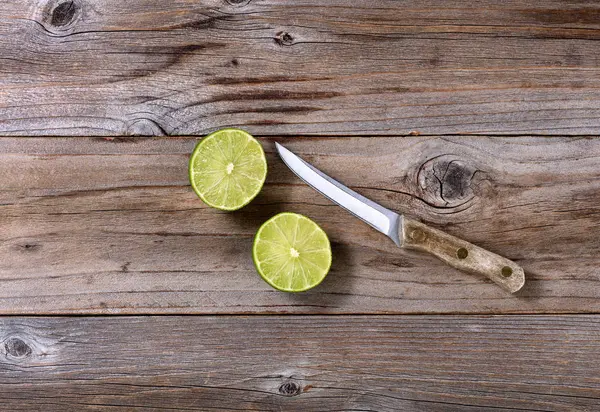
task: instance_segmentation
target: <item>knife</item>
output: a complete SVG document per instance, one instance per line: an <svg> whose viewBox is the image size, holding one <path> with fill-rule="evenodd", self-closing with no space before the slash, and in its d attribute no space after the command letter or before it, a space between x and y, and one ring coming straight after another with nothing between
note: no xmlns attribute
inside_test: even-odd
<svg viewBox="0 0 600 412"><path fill-rule="evenodd" d="M280 144L275 142L278 152L284 163L302 180L317 191L326 197L390 238L399 247L427 252L435 256L456 269L473 274L484 275L507 291L513 293L521 289L525 282L524 270L514 262L449 234L431 227L425 224L392 211L374 202L359 194L330 177L303 160Z"/></svg>

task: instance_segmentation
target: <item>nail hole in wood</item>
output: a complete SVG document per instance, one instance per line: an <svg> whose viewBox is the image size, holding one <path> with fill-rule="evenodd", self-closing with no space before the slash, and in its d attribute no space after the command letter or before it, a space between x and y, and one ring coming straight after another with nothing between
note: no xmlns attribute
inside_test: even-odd
<svg viewBox="0 0 600 412"><path fill-rule="evenodd" d="M38 250L42 247L40 244L34 243L27 243L19 247L27 251L34 251Z"/></svg>
<svg viewBox="0 0 600 412"><path fill-rule="evenodd" d="M501 271L502 275L503 276L507 278L511 276L513 272L512 268L508 267L509 266L504 266Z"/></svg>
<svg viewBox="0 0 600 412"><path fill-rule="evenodd" d="M459 248L456 253L458 258L462 260L463 259L465 259L468 255L468 250L464 248Z"/></svg>

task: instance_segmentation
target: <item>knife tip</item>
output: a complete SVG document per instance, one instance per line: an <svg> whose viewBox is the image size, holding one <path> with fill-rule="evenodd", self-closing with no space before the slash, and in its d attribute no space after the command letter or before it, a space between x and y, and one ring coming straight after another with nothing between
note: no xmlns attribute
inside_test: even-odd
<svg viewBox="0 0 600 412"><path fill-rule="evenodd" d="M284 146L276 142L275 141L275 146L278 152L280 153L285 150L286 150Z"/></svg>

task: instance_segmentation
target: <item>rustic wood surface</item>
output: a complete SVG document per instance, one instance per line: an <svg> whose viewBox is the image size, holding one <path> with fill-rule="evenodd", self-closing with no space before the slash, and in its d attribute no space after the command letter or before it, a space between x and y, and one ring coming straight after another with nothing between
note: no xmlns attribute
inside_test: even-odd
<svg viewBox="0 0 600 412"><path fill-rule="evenodd" d="M477 316L351 316L151 317L67 318L0 318L2 407L9 411L155 410L284 411L420 411L441 412L464 411L596 411L600 401L600 316L564 316L483 317Z"/></svg>
<svg viewBox="0 0 600 412"><path fill-rule="evenodd" d="M517 262L526 271L527 285L513 296L485 278L459 272L428 254L398 249L391 240L328 201L296 178L274 154L274 139L260 139L266 151L270 168L265 188L255 201L237 213L226 213L206 207L190 189L187 174L187 159L197 139L0 138L0 174L3 178L0 206L0 311L5 314L74 313L493 313L598 312L600 308L600 237L600 140L562 137L444 137L315 138L287 139L286 146L363 194L388 207L410 215ZM301 295L274 292L256 273L251 258L251 243L256 230L266 219L283 210L302 213L316 220L330 234L334 257L332 271L320 287Z"/></svg>
<svg viewBox="0 0 600 412"><path fill-rule="evenodd" d="M600 236L600 126L600 3L594 0L420 1L274 0L0 0L0 239L0 316L0 334L0 410L80 411L85 410L432 411L597 411L600 404ZM273 154L277 140L359 192L391 208L516 261L526 271L527 285L513 297L484 278L463 274L422 253L397 249L392 242L303 185ZM270 166L266 188L253 203L238 213L223 213L205 207L192 192L187 182L187 158L199 136L223 126L240 126L261 138ZM335 263L326 281L314 291L294 296L273 291L256 276L250 257L252 237L262 221L282 210L301 212L318 221L331 237ZM22 317L23 315L195 314L204 316L98 316Z"/></svg>
<svg viewBox="0 0 600 412"><path fill-rule="evenodd" d="M0 2L0 134L31 135L163 135L203 134L218 127L236 125L260 135L300 134L407 134L412 131L431 134L471 133L492 134L598 134L600 123L600 77L598 45L600 38L600 2L593 0L422 1L222 0L187 1L139 0L4 0Z"/></svg>

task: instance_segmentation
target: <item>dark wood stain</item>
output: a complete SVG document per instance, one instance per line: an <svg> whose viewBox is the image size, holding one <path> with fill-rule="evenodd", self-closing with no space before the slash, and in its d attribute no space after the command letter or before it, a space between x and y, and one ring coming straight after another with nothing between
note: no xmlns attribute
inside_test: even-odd
<svg viewBox="0 0 600 412"><path fill-rule="evenodd" d="M125 143L138 143L143 139L139 137L133 136L127 136L115 137L110 136L106 137L92 137L91 139L95 141L104 142L109 142L118 144Z"/></svg>
<svg viewBox="0 0 600 412"><path fill-rule="evenodd" d="M574 24L581 24L597 26L600 19L600 10L595 7L585 7L587 8L571 9L545 9L541 8L527 9L522 9L518 11L526 17L539 22L547 24L559 25Z"/></svg>
<svg viewBox="0 0 600 412"><path fill-rule="evenodd" d="M281 120L265 119L256 119L258 120L254 120L247 122L248 125L253 126L253 125L260 126L279 125L283 125L289 123L286 121Z"/></svg>
<svg viewBox="0 0 600 412"><path fill-rule="evenodd" d="M211 103L227 101L263 100L312 100L327 99L344 95L342 93L331 91L321 91L305 92L277 89L258 89L253 91L243 91L219 94L207 101L199 102L200 104L205 103Z"/></svg>
<svg viewBox="0 0 600 412"><path fill-rule="evenodd" d="M216 77L207 79L206 84L215 85L256 85L273 83L296 82L315 81L330 80L334 78L330 77L325 77L319 78L304 76L295 76L274 75L266 77Z"/></svg>
<svg viewBox="0 0 600 412"><path fill-rule="evenodd" d="M183 62L187 57L197 55L206 50L222 48L223 44L221 43L208 42L200 44L188 44L170 48L168 47L153 46L143 47L132 52L132 53L149 56L157 56L165 58L157 62L151 61L144 63L138 68L129 70L122 74L115 75L115 78L120 81L143 78L154 75Z"/></svg>
<svg viewBox="0 0 600 412"><path fill-rule="evenodd" d="M377 88L370 89L369 91L375 94L392 93L401 93L418 92L418 90L411 89L410 87L394 86L393 87Z"/></svg>
<svg viewBox="0 0 600 412"><path fill-rule="evenodd" d="M227 114L250 113L282 113L303 114L307 114L316 111L321 110L320 108L312 106L300 106L282 107L277 106L273 107L268 107L250 108L242 110L222 111L218 114Z"/></svg>
<svg viewBox="0 0 600 412"><path fill-rule="evenodd" d="M235 16L231 15L223 14L224 15L209 16L206 18L192 21L176 25L169 27L170 30L183 29L202 30L218 28L218 22L224 22L224 25L229 25L235 20Z"/></svg>

